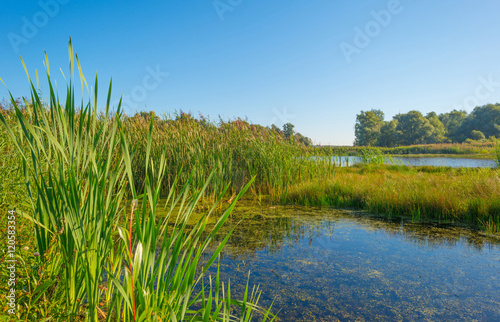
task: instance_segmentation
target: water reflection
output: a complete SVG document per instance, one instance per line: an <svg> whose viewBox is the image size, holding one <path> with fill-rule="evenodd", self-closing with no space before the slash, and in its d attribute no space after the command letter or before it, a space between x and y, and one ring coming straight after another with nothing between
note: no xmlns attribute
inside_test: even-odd
<svg viewBox="0 0 500 322"><path fill-rule="evenodd" d="M262 304L267 305L274 299L276 308L281 310L279 315L283 321L373 320L378 318L385 320L437 320L448 319L496 321L500 319L500 246L498 238L490 237L465 229L434 224L428 225L397 221L387 221L352 212L317 208L285 207L252 207L241 203L231 219L234 224L244 215L249 216L235 230L221 261L221 271L225 279L229 278L236 292L242 292L247 278L247 272L251 271L250 284L260 284L263 290Z"/></svg>

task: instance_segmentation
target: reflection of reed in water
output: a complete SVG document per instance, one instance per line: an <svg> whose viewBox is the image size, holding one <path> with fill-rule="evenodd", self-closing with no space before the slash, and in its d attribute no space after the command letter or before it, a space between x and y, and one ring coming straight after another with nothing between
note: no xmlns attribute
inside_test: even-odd
<svg viewBox="0 0 500 322"><path fill-rule="evenodd" d="M272 206L268 204L256 205L251 201L243 200L235 210L227 225L222 229L221 234L215 237L215 242L220 242L229 231L235 228L221 256L231 259L253 258L256 252L277 253L284 247L296 245L301 242L306 241L309 245L313 243L320 248L330 248L334 246L324 238L335 238L334 228L339 222L354 224L361 229L368 231L381 231L388 235L397 237L423 248L432 249L443 247L453 247L459 245L478 251L500 246L500 238L483 234L472 230L455 226L451 224L427 223L412 223L411 221L393 220L359 211L339 210L327 207L277 206ZM215 225L217 217L213 217L209 225Z"/></svg>
<svg viewBox="0 0 500 322"><path fill-rule="evenodd" d="M280 207L271 211L267 210L259 214L251 214L239 225L235 229L224 251L224 255L234 259L245 257L253 257L257 251L263 251L267 253L272 253L279 252L283 247L296 245L303 240L308 240L310 244L316 239L325 235L333 235L335 224L335 218L322 220L318 220L317 216L305 216L299 212L295 208L287 207ZM243 213L235 212L243 216Z"/></svg>
<svg viewBox="0 0 500 322"><path fill-rule="evenodd" d="M452 224L414 222L401 220L393 221L381 217L373 216L368 217L361 215L356 216L355 222L370 229L382 230L389 235L399 237L413 244L423 247L431 249L444 246L453 247L460 243L466 247L477 251L481 251L485 249L490 249L500 246L500 238L469 229L460 227Z"/></svg>
<svg viewBox="0 0 500 322"><path fill-rule="evenodd" d="M280 206L272 207L268 205L256 207L247 201L235 211L232 220L234 225L248 215L236 228L225 253L221 257L221 272L231 278L231 284L244 284L250 270L252 282L266 287L262 297L262 303L270 304L275 299L275 307L281 309L280 315L286 321L373 320L377 315L383 320L407 319L412 320L466 320L479 316L483 310L490 310L493 317L500 313L494 306L494 299L498 292L493 288L488 288L486 279L494 277L492 267L479 267L476 256L462 257L460 249L472 249L471 254L481 252L483 258L489 248L499 249L499 240L485 237L473 231L448 225L412 223L399 220L392 221L363 212L319 208ZM235 287L235 293L243 291Z"/></svg>
<svg viewBox="0 0 500 322"><path fill-rule="evenodd" d="M328 235L330 239L334 237L334 228L339 222L355 224L363 230L372 230L383 231L386 235L394 236L421 247L433 249L444 246L451 247L461 244L465 247L478 251L489 249L500 246L500 239L493 236L488 236L472 230L451 225L452 224L415 223L399 220L395 221L357 211L338 210L326 207L301 207L279 206L269 210L269 206L252 206L249 201L242 202L243 206L236 210L232 220L234 225L245 216L248 216L241 224L236 227L225 251L225 256L236 258L243 256L252 258L257 250L272 253L277 252L287 245L295 245L305 240L310 244L314 242L320 248L326 243L325 239ZM226 229L232 228L230 223ZM331 243L326 247L332 247Z"/></svg>

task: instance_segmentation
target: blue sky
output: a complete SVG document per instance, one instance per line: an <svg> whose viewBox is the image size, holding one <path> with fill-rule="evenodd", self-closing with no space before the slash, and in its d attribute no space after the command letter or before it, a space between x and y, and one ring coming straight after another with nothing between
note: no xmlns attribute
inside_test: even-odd
<svg viewBox="0 0 500 322"><path fill-rule="evenodd" d="M68 71L67 43L70 35L88 81L99 75L100 93L104 98L109 78L113 76L113 101L123 94L128 102L125 111L129 114L143 110L170 113L176 110L202 114L212 119L241 117L262 125L293 123L298 131L321 144L351 145L353 141L355 117L360 111L375 108L383 110L388 120L397 113L412 110L444 112L459 108L469 111L477 104L500 102L500 24L498 20L500 2L493 0L374 0L370 1L326 0L263 0L123 1L100 1L54 0L30 1L4 0L0 22L0 76L15 97L29 95L29 89L19 55L23 57L30 72L44 71L43 54L47 50L52 75ZM7 89L1 84L0 97L7 96ZM62 75L57 80L60 89L64 89ZM48 87L42 83L42 92Z"/></svg>

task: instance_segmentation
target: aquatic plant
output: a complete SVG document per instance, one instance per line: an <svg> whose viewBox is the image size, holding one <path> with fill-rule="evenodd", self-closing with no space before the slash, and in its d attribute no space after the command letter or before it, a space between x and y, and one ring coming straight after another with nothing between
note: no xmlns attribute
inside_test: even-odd
<svg viewBox="0 0 500 322"><path fill-rule="evenodd" d="M380 149L376 148L366 149L368 148L362 148L360 151L360 155L361 163L366 164L383 164L385 160L382 152Z"/></svg>
<svg viewBox="0 0 500 322"><path fill-rule="evenodd" d="M500 168L500 143L498 143L496 149L496 163L498 168Z"/></svg>
<svg viewBox="0 0 500 322"><path fill-rule="evenodd" d="M144 174L141 190L136 189L133 167L136 155L130 147L121 119L120 105L114 114L110 113L111 81L109 87L105 111L99 112L97 107L98 81L96 77L92 94L87 104L75 105L74 72L77 65L82 87L88 85L69 40L70 80L67 86L65 102L61 102L52 84L48 59L45 55L49 93L48 104L43 102L25 67L31 89L31 96L28 106L23 111L11 95L15 115L12 121L0 113L0 121L19 155L23 168L24 178L32 209L23 215L33 223L38 256L34 259L36 267L22 266L27 275L28 286L18 300L20 308L17 318L31 320L182 321L186 320L227 321L238 319L248 322L257 311L263 314L262 320L274 319L273 315L257 306L260 294L257 287L250 291L247 283L243 299L237 300L231 296L230 284L221 283L219 271L214 277L206 276L207 269L216 261L230 234L226 236L214 250L210 250L208 262L202 264L201 257L207 255L208 247L228 218L236 202L251 184L251 179L238 193L217 221L217 225L210 231L205 231L207 221L228 187L223 187L210 211L206 212L194 227L187 228L187 224L210 181L207 177L203 186L195 192L190 188L191 176L181 190L177 188L177 178L172 182L167 199L168 214L162 218L156 218L162 184L166 169L165 153L156 159L152 157L153 125L151 121L145 136ZM124 205L129 205L129 211L125 211Z"/></svg>
<svg viewBox="0 0 500 322"><path fill-rule="evenodd" d="M280 195L281 202L308 205L323 205L364 209L374 213L382 214L393 217L409 217L415 220L427 220L450 221L480 227L491 233L500 233L500 174L498 169L479 169L432 167L421 167L389 166L369 167L361 165L348 168L339 168L333 177L327 180L318 179L293 185Z"/></svg>

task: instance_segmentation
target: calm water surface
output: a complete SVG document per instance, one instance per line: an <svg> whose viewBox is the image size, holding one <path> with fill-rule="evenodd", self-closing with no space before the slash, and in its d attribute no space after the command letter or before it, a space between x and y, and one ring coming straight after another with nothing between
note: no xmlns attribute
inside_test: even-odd
<svg viewBox="0 0 500 322"><path fill-rule="evenodd" d="M286 207L245 207L244 201L233 215L232 223L237 223L244 213L249 216L235 231L221 259L221 270L224 280L231 279L232 292L242 292L250 270L250 284L260 284L263 291L260 304L267 306L275 299L274 307L282 321L369 321L377 319L394 321L459 320L500 321L500 240L460 228L398 221L392 222L360 213L322 208Z"/></svg>
<svg viewBox="0 0 500 322"><path fill-rule="evenodd" d="M386 163L390 163L411 166L444 166L451 167L486 168L493 168L497 166L495 160L487 159L458 158L444 157L392 157L392 162L389 158ZM343 157L334 157L333 160L336 164L340 164L343 166L351 165L362 162L360 158L355 156L347 156Z"/></svg>

